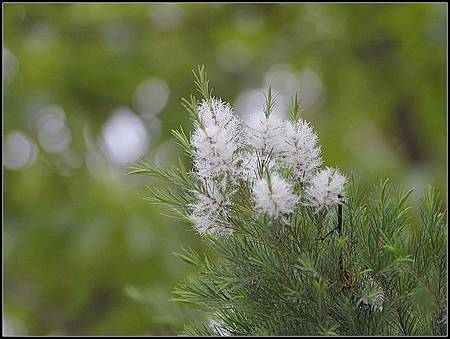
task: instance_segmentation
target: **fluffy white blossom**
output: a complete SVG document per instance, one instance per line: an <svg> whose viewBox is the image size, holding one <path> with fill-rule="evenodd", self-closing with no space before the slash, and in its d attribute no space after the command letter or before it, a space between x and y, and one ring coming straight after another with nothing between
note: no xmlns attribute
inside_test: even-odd
<svg viewBox="0 0 450 339"><path fill-rule="evenodd" d="M237 121L232 108L230 104L222 101L220 98L212 98L209 101L203 100L200 103L198 107L198 111L201 119L206 126L217 126L223 128L230 127L230 124L236 125Z"/></svg>
<svg viewBox="0 0 450 339"><path fill-rule="evenodd" d="M271 154L275 158L281 153L284 141L283 136L283 124L279 119L272 114L267 117L263 113L253 116L246 126L246 144L258 151L263 155Z"/></svg>
<svg viewBox="0 0 450 339"><path fill-rule="evenodd" d="M234 116L230 105L214 98L210 102L202 101L198 108L200 116L203 122L203 126L196 125L191 139L191 143L194 148L194 167L200 177L210 179L223 174L228 175L234 175L237 171L236 167L239 159L237 153L238 148L239 126L238 119Z"/></svg>
<svg viewBox="0 0 450 339"><path fill-rule="evenodd" d="M293 212L299 198L293 193L292 186L277 174L275 173L271 175L270 180L266 178L259 179L254 183L253 190L253 197L255 201L256 209L267 213L271 216L275 217L281 214L285 214Z"/></svg>
<svg viewBox="0 0 450 339"><path fill-rule="evenodd" d="M213 235L227 235L232 233L232 230L225 223L223 219L227 214L227 208L230 204L230 201L222 194L217 186L212 183L205 184L205 192L194 191L194 195L197 200L196 204L191 204L192 211L190 218L193 223L196 230L200 235L204 235L208 234Z"/></svg>
<svg viewBox="0 0 450 339"><path fill-rule="evenodd" d="M308 122L301 120L294 122L283 122L272 114L267 115L262 111L253 116L245 126L241 127L241 121L236 117L230 104L218 98L211 98L200 102L197 108L201 123L194 123L194 131L191 138L193 151L194 174L200 179L211 184L202 192L194 192L197 202L191 205L192 212L189 216L199 233L220 235L232 233L225 223L228 203L233 194L230 189L237 189L239 180L250 182L252 186L252 194L256 209L267 213L273 218L293 212L300 198L293 190L293 185L276 173L287 165L292 166L292 179L306 184L302 193L306 198L306 204L314 207L319 210L344 202L344 186L346 179L339 171L329 168L316 172L322 163L321 152L318 136ZM263 173L268 173L267 177L261 178Z"/></svg>
<svg viewBox="0 0 450 339"><path fill-rule="evenodd" d="M305 121L300 120L296 122L286 122L284 130L285 134L284 147L284 155L287 163L293 166L293 173L295 178L303 183L308 180L322 163L321 152L320 146L318 144L318 138L312 127Z"/></svg>
<svg viewBox="0 0 450 339"><path fill-rule="evenodd" d="M212 178L224 173L228 173L233 172L236 165L237 159L236 153L238 146L234 136L234 132L226 128L221 128L212 124L212 126L206 126L203 128L198 127L193 133L191 143L195 149L194 166L200 176L204 178Z"/></svg>
<svg viewBox="0 0 450 339"><path fill-rule="evenodd" d="M278 165L276 161L271 157L267 157L269 156L264 157L260 155L255 152L247 152L242 154L241 176L244 180L248 180L252 182L259 178L261 173L260 172L264 170L271 172L276 169Z"/></svg>
<svg viewBox="0 0 450 339"><path fill-rule="evenodd" d="M344 192L344 186L346 182L346 178L337 170L328 167L316 173L310 180L310 184L306 189L306 194L310 205L316 207L317 211L330 206L344 202L345 197Z"/></svg>

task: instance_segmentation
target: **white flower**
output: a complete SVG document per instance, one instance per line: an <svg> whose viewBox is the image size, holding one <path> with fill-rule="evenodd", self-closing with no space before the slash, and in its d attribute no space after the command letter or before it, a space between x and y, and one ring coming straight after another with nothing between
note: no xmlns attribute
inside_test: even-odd
<svg viewBox="0 0 450 339"><path fill-rule="evenodd" d="M276 169L278 165L276 161L271 157L263 157L255 152L247 152L242 154L241 176L244 180L248 180L252 182L261 177L261 172L267 169L270 173L271 172Z"/></svg>
<svg viewBox="0 0 450 339"><path fill-rule="evenodd" d="M293 166L293 173L295 178L300 181L303 182L307 181L322 163L320 146L318 144L318 138L312 127L306 122L300 120L294 123L290 122L286 122L284 130L285 132L284 152L285 159L288 164Z"/></svg>
<svg viewBox="0 0 450 339"><path fill-rule="evenodd" d="M221 128L212 124L212 126L207 126L203 129L199 127L193 133L191 142L195 150L194 166L200 177L207 178L212 178L224 173L232 173L236 167L237 157L235 154L238 146L232 131L226 128Z"/></svg>
<svg viewBox="0 0 450 339"><path fill-rule="evenodd" d="M227 227L223 219L227 214L227 207L231 204L220 191L216 185L212 183L205 183L205 192L194 191L194 195L197 200L196 204L190 204L192 211L190 218L193 223L196 230L200 235L204 235L209 234L218 236L231 234L233 230Z"/></svg>
<svg viewBox="0 0 450 339"><path fill-rule="evenodd" d="M253 197L255 201L256 210L267 212L270 216L275 217L282 214L292 213L299 198L293 193L291 185L278 175L276 174L271 174L270 180L263 178L256 181L253 187Z"/></svg>
<svg viewBox="0 0 450 339"><path fill-rule="evenodd" d="M346 178L337 170L328 167L316 173L311 179L310 184L306 189L306 194L309 201L310 205L316 207L317 211L323 208L327 208L335 204L343 203L345 199L344 190L344 186L346 182Z"/></svg>
<svg viewBox="0 0 450 339"><path fill-rule="evenodd" d="M238 156L236 153L238 149L239 125L239 121L233 114L233 112L229 104L224 103L219 99L214 98L209 101L202 101L198 108L204 126L196 125L191 139L191 143L194 148L194 166L199 176L206 179L210 179L225 174L225 176L234 175L237 171Z"/></svg>
<svg viewBox="0 0 450 339"><path fill-rule="evenodd" d="M272 114L267 117L263 114L260 114L252 117L246 128L246 140L247 145L264 155L272 154L273 157L277 157L281 152L283 144L283 125L281 121Z"/></svg>
<svg viewBox="0 0 450 339"><path fill-rule="evenodd" d="M203 122L207 126L217 126L221 128L227 127L231 124L236 124L237 120L229 103L224 102L219 98L212 98L208 101L204 100L200 103L198 107L198 111Z"/></svg>

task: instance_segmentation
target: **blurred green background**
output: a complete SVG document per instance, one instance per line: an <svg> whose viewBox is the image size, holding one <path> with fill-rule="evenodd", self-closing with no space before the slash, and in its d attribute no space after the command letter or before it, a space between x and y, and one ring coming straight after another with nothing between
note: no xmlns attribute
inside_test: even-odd
<svg viewBox="0 0 450 339"><path fill-rule="evenodd" d="M170 130L180 126L190 130L188 115L180 104L181 97L188 97L194 90L191 70L202 64L206 65L215 94L232 103L237 113L244 116L262 107L263 91L270 82L277 95L277 114L285 115L291 94L298 89L303 100L304 118L312 122L321 139L326 164L339 167L346 173L357 172L365 185L389 176L396 185L416 186L414 204L426 184L435 184L446 201L446 98L447 4L348 4L344 5L268 4L160 4L133 5L79 4L3 4L3 11L3 185L4 211L3 242L4 334L96 334L111 335L180 334L184 323L203 315L169 301L173 287L191 272L171 254L183 246L206 250L189 226L171 221L143 199L146 194L145 185L157 184L149 178L126 176L128 164L141 158L151 162L173 163L182 154L170 136Z"/></svg>

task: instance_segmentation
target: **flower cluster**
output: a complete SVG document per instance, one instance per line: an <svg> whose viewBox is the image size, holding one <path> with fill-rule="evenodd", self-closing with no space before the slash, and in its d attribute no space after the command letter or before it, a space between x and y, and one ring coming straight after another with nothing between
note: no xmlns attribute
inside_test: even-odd
<svg viewBox="0 0 450 339"><path fill-rule="evenodd" d="M339 170L328 167L316 173L311 179L311 184L306 189L306 193L310 203L313 206L318 210L329 207L336 204L343 203L345 199L344 192L344 185L347 179L342 175L340 174Z"/></svg>
<svg viewBox="0 0 450 339"><path fill-rule="evenodd" d="M293 173L296 180L303 182L309 180L322 163L321 152L320 146L318 144L318 138L312 127L306 121L298 121L294 122L286 122L285 127L285 131L284 150L287 162L293 166Z"/></svg>
<svg viewBox="0 0 450 339"><path fill-rule="evenodd" d="M262 111L261 114L253 116L246 127L245 141L247 145L251 145L254 150L257 151L264 156L271 154L274 159L282 153L284 144L283 133L283 126L281 121L273 115L265 116Z"/></svg>
<svg viewBox="0 0 450 339"><path fill-rule="evenodd" d="M255 199L255 205L256 209L267 213L273 217L283 214L292 213L298 201L298 197L293 192L292 185L275 173L267 178L262 178L255 182L253 186L253 195Z"/></svg>
<svg viewBox="0 0 450 339"><path fill-rule="evenodd" d="M194 164L193 173L203 185L202 192L193 192L197 203L190 204L191 212L190 218L198 232L203 235L209 234L218 236L232 233L232 227L227 223L229 211L233 204L232 197L242 182L249 185L255 213L265 213L272 218L286 217L294 212L299 204L313 207L317 210L329 210L333 205L345 203L344 186L347 180L338 170L330 168L320 169L322 163L321 150L318 137L309 123L298 118L283 122L271 114L272 103L267 101L265 109L245 124L234 114L230 104L214 97L201 101L196 108L198 119L195 123L191 141Z"/></svg>
<svg viewBox="0 0 450 339"><path fill-rule="evenodd" d="M233 111L230 105L216 98L209 100L203 100L198 107L199 114L202 124L196 124L191 143L195 150L194 166L200 178L213 179L220 176L226 177L235 174L237 160L236 153L238 148L239 126L238 119L234 116Z"/></svg>
<svg viewBox="0 0 450 339"><path fill-rule="evenodd" d="M221 221L226 218L227 212L227 208L230 204L230 202L226 197L214 183L210 182L205 184L205 188L203 192L193 191L197 203L189 205L192 209L191 219L194 223L199 234L208 234L219 235L228 234L232 231Z"/></svg>

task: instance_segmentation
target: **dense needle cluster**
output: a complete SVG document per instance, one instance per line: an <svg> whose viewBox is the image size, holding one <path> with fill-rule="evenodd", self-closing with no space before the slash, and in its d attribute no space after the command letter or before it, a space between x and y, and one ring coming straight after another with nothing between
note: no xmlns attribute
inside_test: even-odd
<svg viewBox="0 0 450 339"><path fill-rule="evenodd" d="M193 133L189 136L181 129L172 133L193 162L192 170L187 170L181 161L176 168L156 167L149 164L137 165L131 173L145 173L170 182L173 188L150 186L150 200L165 207L170 216L189 222L206 241L214 254L212 258L190 249L176 255L196 270L197 278L187 280L174 291L176 301L189 303L207 311L211 318L209 322L189 325L184 332L189 335L374 335L445 335L447 330L447 216L433 188L426 189L421 202L419 224L411 223L406 202L412 190L394 190L387 179L382 181L367 198L352 174L350 181L338 170L323 165L318 136L310 124L300 118L299 100L294 96L288 118L285 122L272 114L274 102L269 86L265 104L248 122L241 121L234 113L231 105L212 95L204 69L200 67L195 81L202 100L183 98L183 104L190 114L193 122Z"/></svg>

